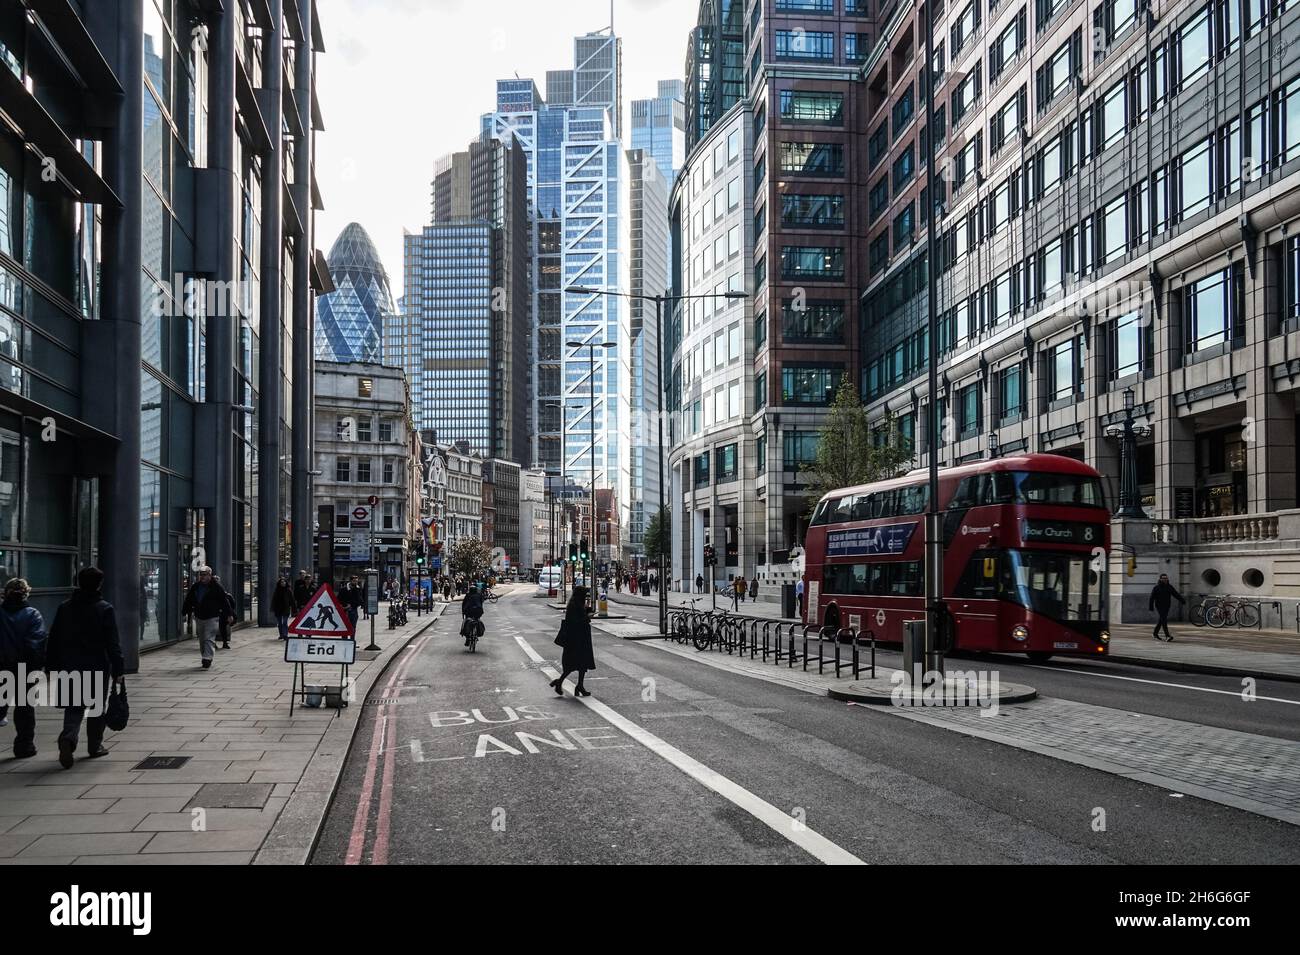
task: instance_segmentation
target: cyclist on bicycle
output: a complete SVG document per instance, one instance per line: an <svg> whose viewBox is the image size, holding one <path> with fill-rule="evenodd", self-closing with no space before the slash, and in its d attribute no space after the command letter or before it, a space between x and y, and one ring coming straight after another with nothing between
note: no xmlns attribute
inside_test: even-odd
<svg viewBox="0 0 1300 955"><path fill-rule="evenodd" d="M481 628L481 618L483 614L483 597L478 588L471 586L468 590L462 602L462 614L465 619L465 623L462 627L462 633L466 633L465 638L465 645L469 646L474 638L466 632L466 625L472 620L476 627Z"/></svg>
<svg viewBox="0 0 1300 955"><path fill-rule="evenodd" d="M1161 574L1157 583L1151 593L1149 600L1149 609L1158 613L1158 619L1153 632L1153 637L1158 640L1162 639L1170 643L1173 639L1168 627L1168 615L1174 598L1181 604L1185 605L1186 601L1172 585L1167 574ZM1160 632L1163 627L1165 636L1161 637Z"/></svg>

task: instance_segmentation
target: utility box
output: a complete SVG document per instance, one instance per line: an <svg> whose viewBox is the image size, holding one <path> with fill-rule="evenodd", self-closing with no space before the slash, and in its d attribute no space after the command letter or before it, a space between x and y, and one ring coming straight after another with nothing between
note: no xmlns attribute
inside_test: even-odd
<svg viewBox="0 0 1300 955"><path fill-rule="evenodd" d="M907 674L909 683L913 682L913 677L919 671L924 674L926 635L926 619L910 620L904 621L903 646L903 668Z"/></svg>
<svg viewBox="0 0 1300 955"><path fill-rule="evenodd" d="M796 588L794 584L783 584L781 590L781 616L784 618L795 618L799 616L799 610L797 605Z"/></svg>

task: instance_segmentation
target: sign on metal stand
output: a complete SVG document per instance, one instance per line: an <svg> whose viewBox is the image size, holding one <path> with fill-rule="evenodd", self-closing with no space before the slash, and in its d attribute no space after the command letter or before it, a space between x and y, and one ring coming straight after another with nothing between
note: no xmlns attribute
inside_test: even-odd
<svg viewBox="0 0 1300 955"><path fill-rule="evenodd" d="M294 713L296 701L300 698L307 702L308 697L320 691L310 691L306 681L306 664L320 664L341 667L337 696L336 717L347 702L346 694L349 684L348 669L355 661L356 644L351 620L330 585L324 582L288 627L289 636L285 643L285 661L294 664L290 716Z"/></svg>

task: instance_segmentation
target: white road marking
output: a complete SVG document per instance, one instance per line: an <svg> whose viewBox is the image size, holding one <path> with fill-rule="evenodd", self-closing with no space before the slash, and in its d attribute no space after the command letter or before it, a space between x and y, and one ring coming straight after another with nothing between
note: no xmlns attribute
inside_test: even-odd
<svg viewBox="0 0 1300 955"><path fill-rule="evenodd" d="M643 727L624 717L603 703L592 698L579 698L582 703L611 724L692 778L750 814L821 862L828 864L867 864L861 859L802 824L796 828L796 819L649 732ZM547 663L521 635L514 639L533 662L543 665ZM559 675L551 666L542 666L543 671L557 679Z"/></svg>
<svg viewBox="0 0 1300 955"><path fill-rule="evenodd" d="M1241 698L1241 691L1232 691L1202 687L1109 674L1059 667L1050 667L1027 664L1029 668L1043 669L1054 672L1067 672L1101 678L1105 678L1163 686L1233 696ZM1262 696L1255 696L1253 700L1276 702L1293 705L1300 705L1300 701Z"/></svg>
<svg viewBox="0 0 1300 955"><path fill-rule="evenodd" d="M409 744L413 761L418 762L423 762L425 758L423 752L422 742L417 739L412 739Z"/></svg>

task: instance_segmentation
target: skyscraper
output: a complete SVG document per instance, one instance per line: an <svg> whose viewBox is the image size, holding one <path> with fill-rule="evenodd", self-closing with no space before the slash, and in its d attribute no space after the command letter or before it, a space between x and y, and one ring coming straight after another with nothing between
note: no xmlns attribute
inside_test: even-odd
<svg viewBox="0 0 1300 955"><path fill-rule="evenodd" d="M332 246L327 261L335 290L319 299L315 343L315 358L326 361L379 363L382 357L382 331L387 320L396 313L386 272L371 238L360 224L353 222L345 227Z"/></svg>
<svg viewBox="0 0 1300 955"><path fill-rule="evenodd" d="M464 441L483 456L522 463L532 452L528 435L531 338L531 296L528 282L531 239L527 200L527 167L522 148L485 132L466 149L438 160L431 190L432 220L420 233L405 236L405 293L402 317L389 328L385 345L406 369L412 386L413 409L419 427L436 429L441 440Z"/></svg>
<svg viewBox="0 0 1300 955"><path fill-rule="evenodd" d="M631 336L627 301L618 297L564 292L573 286L629 292L630 176L618 129L621 121L621 44L609 29L575 38L574 69L547 73L548 105L530 78L498 81L496 110L484 117L483 128L499 138L518 141L527 158L529 198L534 210L533 244L535 397L534 460L556 475L562 468L577 480L594 480L597 487L613 487L626 525L630 500Z"/></svg>
<svg viewBox="0 0 1300 955"><path fill-rule="evenodd" d="M655 98L634 100L631 104L631 148L646 150L658 164L670 188L685 158L685 144L686 114L684 98L684 83L680 80L667 80L658 82L658 94Z"/></svg>

